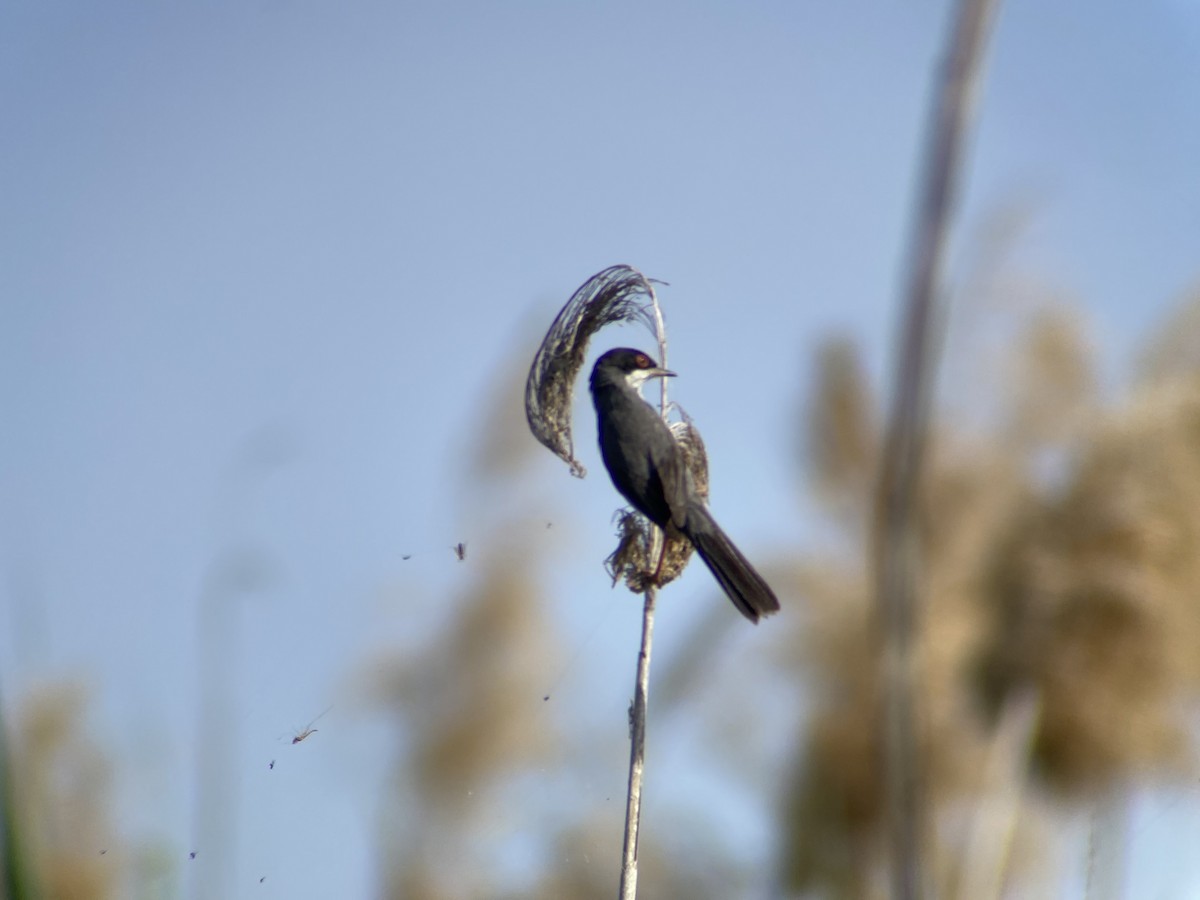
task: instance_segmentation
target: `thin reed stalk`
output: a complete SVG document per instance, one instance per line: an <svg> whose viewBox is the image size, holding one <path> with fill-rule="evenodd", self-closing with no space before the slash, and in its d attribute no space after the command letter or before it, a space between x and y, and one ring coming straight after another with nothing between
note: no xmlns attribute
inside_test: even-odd
<svg viewBox="0 0 1200 900"><path fill-rule="evenodd" d="M637 892L639 828L645 757L645 733L654 612L657 590L650 586L645 592L643 613L641 647L639 652L633 702L630 709L630 726L631 746L620 892L621 900L635 900Z"/></svg>
<svg viewBox="0 0 1200 900"><path fill-rule="evenodd" d="M918 506L942 319L943 269L950 223L957 197L966 140L973 109L984 46L997 0L960 0L932 108L908 263L909 273L903 296L903 318L879 483L874 554L876 591L883 646L882 684L887 820L891 862L891 896L896 900L909 900L928 895L924 848L925 815L920 757L920 712L916 647L920 616L919 595L922 573L917 524Z"/></svg>

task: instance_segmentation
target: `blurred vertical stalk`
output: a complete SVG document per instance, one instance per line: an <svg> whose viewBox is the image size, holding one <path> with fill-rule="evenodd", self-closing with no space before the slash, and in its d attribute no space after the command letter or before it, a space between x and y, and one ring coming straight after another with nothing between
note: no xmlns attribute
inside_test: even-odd
<svg viewBox="0 0 1200 900"><path fill-rule="evenodd" d="M238 870L238 802L240 779L236 764L239 741L237 680L240 675L239 615L244 597L268 587L274 573L265 553L234 537L243 505L255 485L293 456L294 446L287 432L263 426L236 449L220 482L216 508L218 550L204 574L196 610L197 671L199 698L197 709L195 752L196 771L192 851L202 860L187 867L193 900L223 900L229 896Z"/></svg>
<svg viewBox="0 0 1200 900"><path fill-rule="evenodd" d="M237 644L235 597L227 586L220 564L210 571L199 602L197 634L200 701L198 706L196 753L197 770L192 851L200 856L201 865L188 868L193 900L217 900L231 896L232 877L237 865L237 787L235 747L238 741L236 709L236 673L240 662Z"/></svg>
<svg viewBox="0 0 1200 900"><path fill-rule="evenodd" d="M17 800L14 794L15 774L12 767L13 762L9 749L7 727L3 710L3 693L0 691L0 850L2 854L0 861L0 896L9 900L33 900L39 895L34 882L31 849L27 843L19 821L20 817Z"/></svg>
<svg viewBox="0 0 1200 900"><path fill-rule="evenodd" d="M639 652L634 697L630 712L630 725L631 747L620 893L621 900L635 900L637 892L639 824L645 753L645 733L648 687L656 589L652 586L645 591L641 647Z"/></svg>
<svg viewBox="0 0 1200 900"><path fill-rule="evenodd" d="M877 498L874 557L876 591L883 646L882 685L888 843L890 848L891 895L894 900L909 900L925 895L929 884L923 872L925 818L919 752L918 666L916 648L920 616L918 589L922 571L916 519L940 331L942 277L949 225L958 191L964 146L974 107L983 48L998 0L959 0L933 104L908 260L908 274L903 297L904 309Z"/></svg>
<svg viewBox="0 0 1200 900"><path fill-rule="evenodd" d="M1090 816L1085 895L1086 900L1120 900L1126 895L1127 855L1131 834L1130 792L1122 786L1114 785L1095 803Z"/></svg>
<svg viewBox="0 0 1200 900"><path fill-rule="evenodd" d="M994 728L984 768L979 802L962 857L959 883L955 895L962 900L1001 900L1004 892L1005 877L1021 806L1040 714L1040 697L1034 690L1011 693L1005 700Z"/></svg>

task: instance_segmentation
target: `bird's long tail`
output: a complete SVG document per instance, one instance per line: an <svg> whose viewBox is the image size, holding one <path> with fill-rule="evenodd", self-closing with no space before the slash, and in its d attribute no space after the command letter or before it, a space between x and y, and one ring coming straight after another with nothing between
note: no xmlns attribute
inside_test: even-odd
<svg viewBox="0 0 1200 900"><path fill-rule="evenodd" d="M693 502L688 509L688 517L684 532L727 595L742 614L754 622L779 610L780 604L771 588L720 528L704 506Z"/></svg>

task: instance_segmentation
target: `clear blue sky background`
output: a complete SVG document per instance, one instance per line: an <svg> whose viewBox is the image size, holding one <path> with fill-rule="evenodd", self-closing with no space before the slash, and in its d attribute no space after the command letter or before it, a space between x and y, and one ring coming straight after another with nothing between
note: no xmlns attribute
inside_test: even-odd
<svg viewBox="0 0 1200 900"><path fill-rule="evenodd" d="M448 547L476 536L476 518L459 487L474 419L498 396L491 384L514 356L527 359L556 309L589 274L620 261L662 279L678 398L701 426L714 465L714 511L751 551L803 550L816 537L795 499L794 409L806 386L806 353L832 329L857 335L877 372L884 369L921 128L948 7L945 2L508 4L228 2L110 3L10 2L0 12L0 516L0 669L7 705L40 679L74 672L93 686L96 731L124 764L116 776L129 834L175 841L181 854L191 841L191 755L196 742L195 604L205 572L220 547L245 540L262 549L276 575L247 605L238 683L245 758L265 761L289 746L276 738L335 703L321 738L335 732L347 681L363 658L424 614L379 601L389 584L415 577L433 597L461 579ZM1030 216L1007 264L1079 298L1093 315L1099 350L1120 360L1200 273L1200 2L1034 2L1006 3L995 36L961 226L967 233L1016 198ZM243 832L281 896L367 896L381 755L327 740L293 762L293 781L246 785ZM613 501L584 420L577 441L594 476L578 483L547 453L533 503L577 513L567 553L574 609L561 612L567 633L585 633L614 599L597 565L610 548ZM586 642L576 701L623 709L635 603ZM288 462L241 482L229 472L249 441L278 443ZM710 596L703 574L690 573L678 592ZM254 896L246 860L239 896Z"/></svg>

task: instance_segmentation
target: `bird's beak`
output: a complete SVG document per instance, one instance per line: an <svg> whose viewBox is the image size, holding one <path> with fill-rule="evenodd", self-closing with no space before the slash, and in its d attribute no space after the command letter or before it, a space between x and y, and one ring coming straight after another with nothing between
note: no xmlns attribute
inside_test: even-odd
<svg viewBox="0 0 1200 900"><path fill-rule="evenodd" d="M661 368L656 368L649 370L648 375L650 377L676 377L676 373L672 371Z"/></svg>

